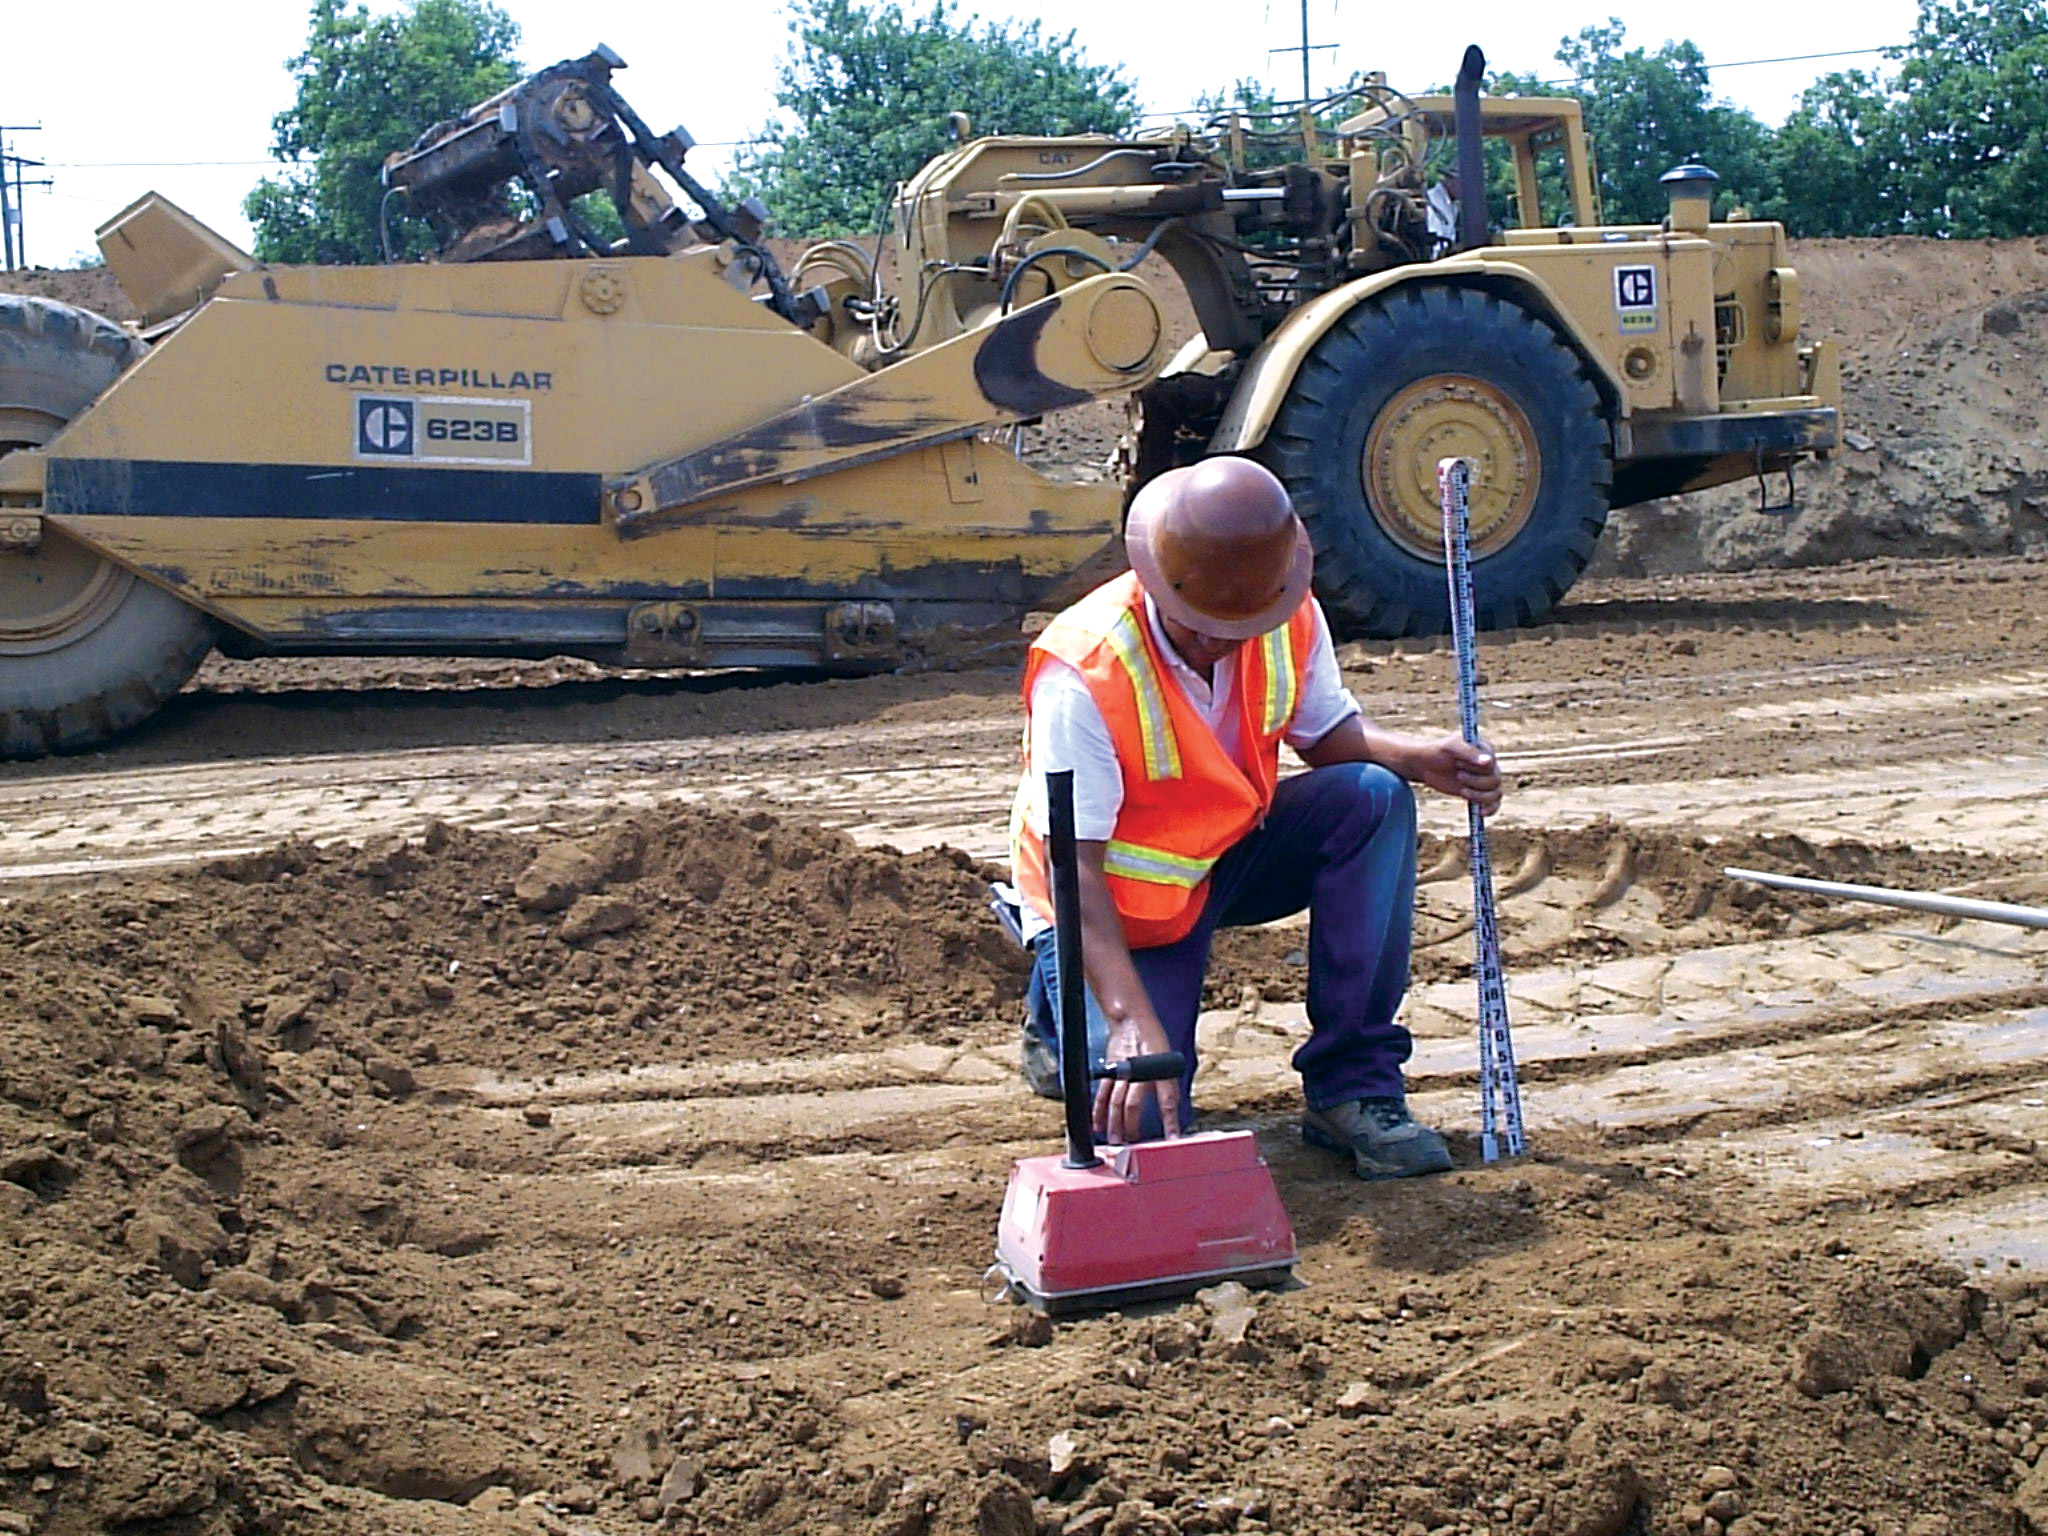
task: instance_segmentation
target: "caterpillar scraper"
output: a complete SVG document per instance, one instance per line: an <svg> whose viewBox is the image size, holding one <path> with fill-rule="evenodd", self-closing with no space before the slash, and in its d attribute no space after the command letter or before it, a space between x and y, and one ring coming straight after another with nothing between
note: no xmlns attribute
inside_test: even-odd
<svg viewBox="0 0 2048 1536"><path fill-rule="evenodd" d="M433 232L428 259L332 268L262 265L153 193L102 227L103 253L142 318L132 329L48 300L0 298L0 756L89 749L153 714L216 646L230 654L577 655L620 666L888 667L933 627L1007 622L1115 561L1122 506L1144 477L1210 452L1255 454L1285 479L1316 540L1319 590L1353 634L1436 633L1447 624L1432 476L1446 453L1474 459L1473 546L1482 622L1533 622L1584 569L1609 508L1743 477L1782 476L1836 442L1839 381L1831 347L1801 338L1798 282L1776 224L1710 221L1711 171L1679 167L1662 225L1601 226L1576 102L1481 96L1476 48L1452 96L1410 98L1377 83L1278 125L1238 115L1145 137L974 137L956 113L957 145L900 188L880 260L863 243L824 241L783 270L763 240L765 209L724 204L687 171L688 134L654 134L611 85L619 58L604 48L538 73L390 157L384 195ZM1118 467L1092 483L1041 473L1016 452L1020 427L1067 408L1121 394L1134 417ZM1518 214L1495 228L1483 197L1466 199L1455 231L1431 226L1427 179L1450 153L1466 187L1486 185L1489 147ZM1147 257L1158 256L1186 290L1201 332L1175 351Z"/></svg>

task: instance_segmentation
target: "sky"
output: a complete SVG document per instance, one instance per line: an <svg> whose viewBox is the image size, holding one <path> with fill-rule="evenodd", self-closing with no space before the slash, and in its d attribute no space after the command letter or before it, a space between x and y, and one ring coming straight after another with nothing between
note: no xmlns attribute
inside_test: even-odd
<svg viewBox="0 0 2048 1536"><path fill-rule="evenodd" d="M40 124L40 131L5 133L9 150L44 162L53 187L25 189L22 234L31 265L69 266L94 253L93 229L143 193L155 189L245 247L251 237L239 203L269 167L270 119L293 98L285 61L304 45L308 8L297 0L229 0L206 10L145 0L100 0L89 8L92 35L121 41L119 49L95 47L68 4L16 4L0 32L0 127ZM1585 9L1531 5L1525 0L1469 0L1447 12L1368 5L1362 0L1306 0L1310 42L1336 46L1314 52L1312 84L1319 93L1362 69L1383 69L1394 86L1417 90L1452 77L1465 44L1479 43L1491 67L1555 78L1558 40L1614 15L1627 26L1629 47L1690 37L1710 65L1901 44L1912 32L1916 0L1866 0L1852 9L1737 0L1683 9L1646 0L1593 0ZM697 178L715 184L732 151L725 142L750 136L774 113L773 80L789 36L779 2L714 5L685 0L619 0L591 9L536 0L498 0L522 28L521 62L534 69L607 43L629 66L614 82L656 132L682 123L700 142L688 161ZM1300 42L1301 0L1193 0L1170 6L1079 0L963 0L960 11L990 20L1040 20L1050 35L1070 31L1088 62L1122 65L1147 110L1170 114L1243 75L1267 80L1283 98L1299 93L1300 54L1274 51ZM1877 54L1714 70L1712 92L1775 125L1792 110L1803 87L1827 70L1883 65ZM1456 32L1420 28L1420 17L1455 18ZM391 0L373 0L372 11L396 9Z"/></svg>

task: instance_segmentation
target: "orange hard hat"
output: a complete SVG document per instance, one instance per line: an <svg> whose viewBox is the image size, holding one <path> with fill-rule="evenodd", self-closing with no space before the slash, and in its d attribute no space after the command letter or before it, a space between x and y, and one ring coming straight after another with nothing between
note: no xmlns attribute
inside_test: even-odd
<svg viewBox="0 0 2048 1536"><path fill-rule="evenodd" d="M1219 456L1160 474L1140 489L1130 508L1125 529L1126 554L1141 583L1163 615L1209 637L1226 640L1252 639L1284 624L1309 591L1313 560L1309 538L1279 480L1261 464L1238 456Z"/></svg>

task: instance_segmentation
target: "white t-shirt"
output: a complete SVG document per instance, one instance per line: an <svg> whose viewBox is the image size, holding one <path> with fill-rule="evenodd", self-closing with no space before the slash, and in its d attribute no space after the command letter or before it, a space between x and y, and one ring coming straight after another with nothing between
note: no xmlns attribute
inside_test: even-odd
<svg viewBox="0 0 2048 1536"><path fill-rule="evenodd" d="M1123 778L1110 731L1081 674L1065 662L1047 656L1041 664L1030 695L1028 758L1030 765L1027 817L1033 830L1043 837L1047 828L1044 775L1051 771L1074 770L1076 838L1087 842L1110 839L1124 797ZM1215 733L1224 753L1248 772L1237 702L1237 651L1220 660L1213 670L1213 682L1205 682L1180 656L1166 636L1151 596L1144 596L1144 612L1154 645L1166 666L1165 685L1175 687ZM1310 746L1362 709L1342 683L1328 626L1319 605L1312 605L1316 624L1296 710L1283 739L1297 752ZM1049 926L1026 902L1023 907L1026 942Z"/></svg>
<svg viewBox="0 0 2048 1536"><path fill-rule="evenodd" d="M1458 235L1457 224L1460 205L1441 181L1430 187L1425 196L1426 219L1429 233L1436 240L1445 244L1455 243Z"/></svg>

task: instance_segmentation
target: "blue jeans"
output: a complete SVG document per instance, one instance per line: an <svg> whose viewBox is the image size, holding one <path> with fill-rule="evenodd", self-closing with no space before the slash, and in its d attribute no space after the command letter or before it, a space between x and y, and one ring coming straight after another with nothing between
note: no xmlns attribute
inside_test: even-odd
<svg viewBox="0 0 2048 1536"><path fill-rule="evenodd" d="M1263 924L1307 909L1310 914L1307 1009L1312 1035L1293 1057L1309 1105L1318 1110L1362 1097L1403 1094L1401 1068L1412 1052L1411 1036L1394 1021L1408 982L1415 880L1416 816L1412 790L1400 777L1377 765L1349 763L1315 769L1280 783L1268 817L1215 864L1203 913L1190 933L1172 944L1132 951L1132 960L1171 1045L1188 1063L1181 1085L1184 1125L1193 1117L1191 1090L1197 1064L1195 1029L1212 935L1217 928ZM1028 998L1032 1026L1057 1049L1058 970L1053 932L1038 934ZM1107 1021L1091 991L1086 998L1091 1061L1100 1065L1106 1047ZM1158 1135L1157 1110L1148 1108L1147 1135Z"/></svg>

